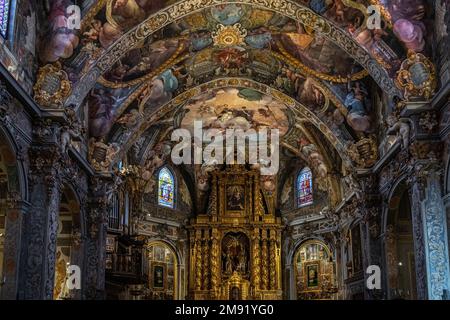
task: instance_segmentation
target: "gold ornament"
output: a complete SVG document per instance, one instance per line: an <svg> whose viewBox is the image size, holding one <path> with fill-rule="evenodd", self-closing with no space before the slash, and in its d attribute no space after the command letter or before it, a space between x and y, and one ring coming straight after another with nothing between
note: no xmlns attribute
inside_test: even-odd
<svg viewBox="0 0 450 320"><path fill-rule="evenodd" d="M413 98L422 98L428 100L432 97L436 88L436 74L434 65L429 59L422 54L409 50L406 60L402 62L401 67L397 74L397 77L395 81L396 86L404 92L404 96L407 101L409 101Z"/></svg>
<svg viewBox="0 0 450 320"><path fill-rule="evenodd" d="M349 146L349 154L352 159L358 166L366 168L371 167L377 161L378 157L378 150L377 146L376 141L372 136L368 138L364 138L357 142Z"/></svg>
<svg viewBox="0 0 450 320"><path fill-rule="evenodd" d="M230 46L236 46L244 44L244 40L247 35L247 30L241 27L241 24L237 23L232 26L225 26L221 24L218 25L218 29L214 32L212 34L213 41L215 46L225 47Z"/></svg>
<svg viewBox="0 0 450 320"><path fill-rule="evenodd" d="M37 103L44 107L55 108L62 108L65 99L70 95L71 89L71 85L66 72L62 68L60 62L56 62L55 64L47 64L39 70L36 83L34 87L34 98Z"/></svg>

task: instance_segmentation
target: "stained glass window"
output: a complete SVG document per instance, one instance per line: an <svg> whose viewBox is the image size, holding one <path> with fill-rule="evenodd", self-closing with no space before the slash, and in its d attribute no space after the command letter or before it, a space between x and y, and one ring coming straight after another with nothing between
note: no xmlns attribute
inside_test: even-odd
<svg viewBox="0 0 450 320"><path fill-rule="evenodd" d="M9 20L10 2L10 0L0 0L0 34L5 38L7 37Z"/></svg>
<svg viewBox="0 0 450 320"><path fill-rule="evenodd" d="M306 167L298 173L297 182L297 206L302 207L313 203L313 192L312 173L310 169Z"/></svg>
<svg viewBox="0 0 450 320"><path fill-rule="evenodd" d="M170 171L166 168L162 168L159 173L159 177L158 200L159 205L172 208L174 207L174 180L173 176Z"/></svg>

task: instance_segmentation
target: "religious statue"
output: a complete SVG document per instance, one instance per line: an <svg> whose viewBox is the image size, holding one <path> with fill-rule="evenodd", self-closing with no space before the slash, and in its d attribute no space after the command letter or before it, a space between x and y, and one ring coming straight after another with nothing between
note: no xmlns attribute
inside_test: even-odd
<svg viewBox="0 0 450 320"><path fill-rule="evenodd" d="M237 271L244 273L246 272L247 264L247 259L246 255L245 248L242 248L242 249L239 254L239 260L238 258L239 263L238 266Z"/></svg>
<svg viewBox="0 0 450 320"><path fill-rule="evenodd" d="M399 120L394 116L390 114L387 118L387 123L389 127L389 128L387 132L388 135L395 135L401 139L403 149L407 148L409 146L409 142L410 128L409 124L403 121Z"/></svg>
<svg viewBox="0 0 450 320"><path fill-rule="evenodd" d="M248 251L245 246L245 236L241 234L235 235L229 235L224 238L223 251L222 255L223 259L223 272L230 275L235 272L242 274L246 274L248 270Z"/></svg>
<svg viewBox="0 0 450 320"><path fill-rule="evenodd" d="M225 255L225 268L226 272L231 274L233 270L233 266L231 254L228 251Z"/></svg>
<svg viewBox="0 0 450 320"><path fill-rule="evenodd" d="M84 128L81 125L78 119L74 110L72 109L67 109L66 112L68 116L69 121L68 125L62 127L60 141L61 139L61 149L63 153L67 153L67 151L73 141L82 141L84 132Z"/></svg>

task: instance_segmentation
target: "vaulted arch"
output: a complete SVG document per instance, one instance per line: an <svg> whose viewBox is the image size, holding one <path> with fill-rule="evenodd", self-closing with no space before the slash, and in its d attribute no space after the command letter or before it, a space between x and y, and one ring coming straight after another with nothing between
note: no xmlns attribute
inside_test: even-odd
<svg viewBox="0 0 450 320"><path fill-rule="evenodd" d="M184 0L162 9L128 31L109 47L92 63L88 67L84 74L73 88L72 93L65 103L66 106L73 105L78 106L99 78L106 72L122 57L128 52L150 37L162 28L185 17L215 6L234 3L248 5L258 8L269 10L290 18L321 34L334 43L355 59L355 61L365 68L380 87L392 96L403 96L397 88L383 65L374 57L361 45L354 40L348 33L342 30L329 20L323 17L304 5L293 1L273 1L248 0L234 1L214 0L202 1Z"/></svg>
<svg viewBox="0 0 450 320"><path fill-rule="evenodd" d="M153 110L144 110L144 120L138 126L123 131L119 134L116 134L110 142L116 143L121 152L117 152L116 161L118 161L146 130L165 115L177 108L181 107L187 100L196 96L209 89L216 88L238 87L249 88L270 96L284 104L291 110L299 121L305 121L310 123L316 127L327 138L329 142L336 150L347 165L351 166L352 162L346 146L352 142L345 139L343 135L336 128L332 129L325 123L306 106L281 92L264 84L249 79L241 78L225 78L214 80L188 90L177 96L167 103Z"/></svg>

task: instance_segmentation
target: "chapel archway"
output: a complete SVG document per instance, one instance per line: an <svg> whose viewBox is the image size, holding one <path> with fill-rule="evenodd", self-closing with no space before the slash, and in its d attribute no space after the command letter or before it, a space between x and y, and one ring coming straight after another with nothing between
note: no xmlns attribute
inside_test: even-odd
<svg viewBox="0 0 450 320"><path fill-rule="evenodd" d="M327 245L321 241L312 239L303 242L296 251L293 262L295 275L295 285L297 293L297 299L302 300L308 300L331 299L335 298L335 293L337 292L336 273L336 265L332 253Z"/></svg>
<svg viewBox="0 0 450 320"><path fill-rule="evenodd" d="M397 188L390 199L385 234L385 250L387 266L388 297L391 299L417 299L416 284L415 257L413 230L411 211L411 205L409 193L405 184L401 183Z"/></svg>
<svg viewBox="0 0 450 320"><path fill-rule="evenodd" d="M20 231L21 213L16 206L16 201L19 201L22 195L21 190L19 170L15 153L8 140L5 134L0 129L0 298L14 298L15 292L15 284L17 280L17 262L20 237Z"/></svg>
<svg viewBox="0 0 450 320"><path fill-rule="evenodd" d="M81 269L81 259L82 251L80 250L82 236L80 205L78 200L74 192L69 186L65 185L61 194L60 211L59 210L56 247L55 270L55 277L54 284L53 299L58 300L66 299L75 297L76 293L67 286L67 281L69 277L69 266L77 266Z"/></svg>
<svg viewBox="0 0 450 320"><path fill-rule="evenodd" d="M148 280L148 292L145 299L154 300L175 300L180 299L179 292L179 260L175 251L167 243L160 241L153 241L148 243L144 252L145 258L143 271L144 275Z"/></svg>

